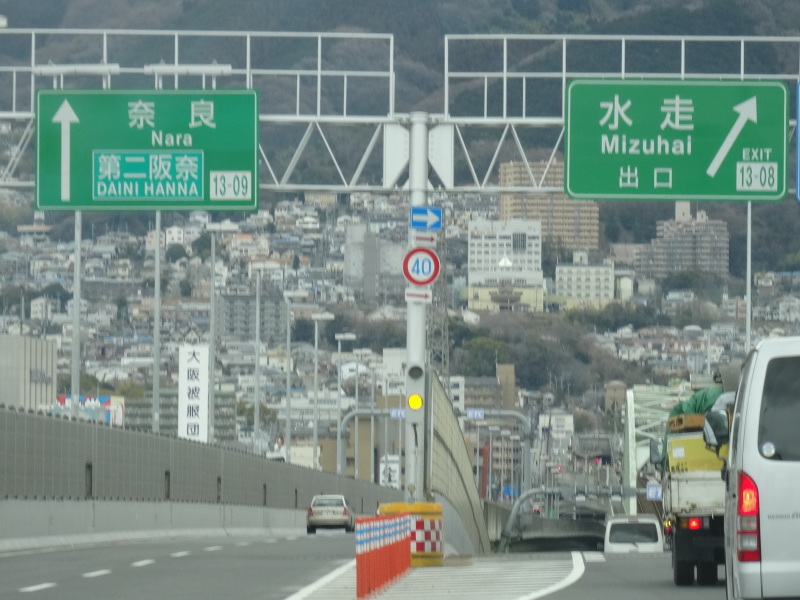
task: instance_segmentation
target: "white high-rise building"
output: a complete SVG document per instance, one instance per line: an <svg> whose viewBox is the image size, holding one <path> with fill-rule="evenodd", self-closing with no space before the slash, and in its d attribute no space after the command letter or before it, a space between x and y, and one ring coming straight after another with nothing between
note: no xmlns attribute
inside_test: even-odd
<svg viewBox="0 0 800 600"><path fill-rule="evenodd" d="M470 222L468 242L468 307L473 310L539 312L543 309L543 283L541 225L539 221L515 220L497 221L478 220Z"/></svg>

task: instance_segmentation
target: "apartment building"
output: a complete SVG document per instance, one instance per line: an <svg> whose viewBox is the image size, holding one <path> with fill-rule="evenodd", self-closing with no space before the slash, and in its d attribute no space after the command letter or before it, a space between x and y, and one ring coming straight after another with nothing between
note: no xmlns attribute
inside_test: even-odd
<svg viewBox="0 0 800 600"><path fill-rule="evenodd" d="M597 250L599 246L599 206L595 201L573 200L562 192L544 192L540 194L501 194L499 200L500 220L518 219L539 221L541 225L541 236L567 250ZM563 189L564 163L554 161L548 165L544 162L528 164L537 184L548 187ZM532 186L528 169L523 162L508 162L500 165L500 186Z"/></svg>
<svg viewBox="0 0 800 600"><path fill-rule="evenodd" d="M573 264L569 265L557 264L555 273L556 281L556 291L559 296L566 296L580 306L601 308L615 299L615 270L613 261L609 259L604 260L601 265L593 265L589 263L588 253L583 251L573 253Z"/></svg>
<svg viewBox="0 0 800 600"><path fill-rule="evenodd" d="M256 330L256 297L254 285L228 286L226 292L219 295L216 307L216 329L222 341L253 341ZM280 292L262 282L263 288L260 295L260 307L259 316L261 340L269 346L282 344L285 339L287 313L284 300Z"/></svg>
<svg viewBox="0 0 800 600"><path fill-rule="evenodd" d="M729 234L725 221L709 219L705 211L698 209L696 217L692 218L689 202L676 202L675 220L657 222L657 237L647 246L640 248L636 261L637 276L661 279L672 273L690 270L695 270L726 277L729 272Z"/></svg>

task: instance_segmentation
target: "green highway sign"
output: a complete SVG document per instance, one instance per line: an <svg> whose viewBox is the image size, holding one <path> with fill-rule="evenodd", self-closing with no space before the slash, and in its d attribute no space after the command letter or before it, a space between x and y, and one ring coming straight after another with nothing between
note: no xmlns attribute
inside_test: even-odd
<svg viewBox="0 0 800 600"><path fill-rule="evenodd" d="M622 80L578 79L569 83L565 100L565 191L571 198L601 200L672 200L781 201L787 194L787 164L789 97L787 86L777 81Z"/></svg>
<svg viewBox="0 0 800 600"><path fill-rule="evenodd" d="M255 90L179 90L157 91L115 90L41 90L37 93L36 114L37 147L36 178L36 201L38 210L255 210L258 205L258 102Z"/></svg>

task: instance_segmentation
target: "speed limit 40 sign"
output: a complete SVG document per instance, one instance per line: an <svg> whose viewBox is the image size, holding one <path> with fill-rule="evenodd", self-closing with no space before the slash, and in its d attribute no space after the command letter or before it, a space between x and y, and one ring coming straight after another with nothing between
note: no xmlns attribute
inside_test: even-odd
<svg viewBox="0 0 800 600"><path fill-rule="evenodd" d="M431 284L437 279L440 271L440 260L437 254L431 249L422 247L418 247L410 250L405 256L403 262L403 273L407 281L413 285L424 286Z"/></svg>

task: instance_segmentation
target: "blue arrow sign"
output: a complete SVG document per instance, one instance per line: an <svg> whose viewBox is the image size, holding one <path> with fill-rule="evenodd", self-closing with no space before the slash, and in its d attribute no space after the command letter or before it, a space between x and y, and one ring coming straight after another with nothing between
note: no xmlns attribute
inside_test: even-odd
<svg viewBox="0 0 800 600"><path fill-rule="evenodd" d="M442 231L442 208L434 206L412 206L410 210L410 228L431 231Z"/></svg>

